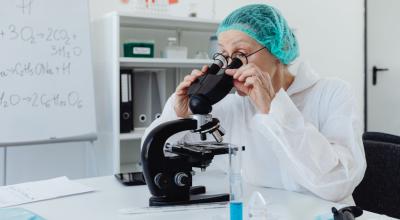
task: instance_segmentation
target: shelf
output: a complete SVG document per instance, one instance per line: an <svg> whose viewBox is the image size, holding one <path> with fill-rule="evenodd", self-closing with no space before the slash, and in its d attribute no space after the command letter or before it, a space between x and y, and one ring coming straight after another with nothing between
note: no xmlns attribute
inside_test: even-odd
<svg viewBox="0 0 400 220"><path fill-rule="evenodd" d="M144 103L151 99L144 98L136 101L141 104L146 104L145 112L152 113L159 112L169 96L175 89L176 85L186 73L193 69L200 69L202 66L212 64L212 59L187 59L151 58L136 58L122 57L122 43L133 37L140 39L152 39L158 43L154 51L161 51L167 44L167 38L173 36L179 38L179 44L188 48L188 57L194 58L194 51L205 51L209 46L209 38L214 34L218 27L219 21L206 19L175 17L166 15L160 16L148 15L137 13L112 12L103 17L92 22L93 32L93 62L99 65L94 65L96 97L101 97L96 102L96 107L98 111L96 115L99 126L99 133L101 141L95 142L101 156L99 162L103 174L120 172L138 171L141 167L137 165L140 160L140 142L144 134L144 128L137 128L129 133L121 133L118 125L120 121L120 69L137 70L137 79L143 80L143 84L135 85L140 92L143 86L148 94L156 100L160 99L160 103ZM141 73L146 71L152 74L149 77ZM147 126L137 124L139 126Z"/></svg>
<svg viewBox="0 0 400 220"><path fill-rule="evenodd" d="M130 58L122 57L120 58L119 59L121 68L122 67L128 68L137 67L146 67L167 68L192 68L201 67L204 65L212 63L212 60L206 59L180 59L158 58Z"/></svg>
<svg viewBox="0 0 400 220"><path fill-rule="evenodd" d="M217 29L220 22L216 20L195 18L180 17L164 15L157 16L137 13L134 14L130 13L119 12L118 14L120 18L120 27L135 27L152 28L177 30L200 31L204 31L215 32Z"/></svg>
<svg viewBox="0 0 400 220"><path fill-rule="evenodd" d="M145 130L145 128L134 128L136 129L132 132L128 133L121 133L120 136L120 140L137 140L141 139L144 134Z"/></svg>

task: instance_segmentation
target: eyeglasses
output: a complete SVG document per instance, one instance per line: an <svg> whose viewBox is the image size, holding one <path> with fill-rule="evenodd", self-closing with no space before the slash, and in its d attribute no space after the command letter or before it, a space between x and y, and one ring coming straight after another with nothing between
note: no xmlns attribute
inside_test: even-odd
<svg viewBox="0 0 400 220"><path fill-rule="evenodd" d="M263 47L247 55L241 52L235 52L230 56L225 55L221 53L216 53L213 55L213 59L216 60L221 60L221 61L223 64L224 65L220 68L224 69L231 63L233 59L237 58L241 60L243 64L243 65L248 64L248 57L266 48L267 47Z"/></svg>

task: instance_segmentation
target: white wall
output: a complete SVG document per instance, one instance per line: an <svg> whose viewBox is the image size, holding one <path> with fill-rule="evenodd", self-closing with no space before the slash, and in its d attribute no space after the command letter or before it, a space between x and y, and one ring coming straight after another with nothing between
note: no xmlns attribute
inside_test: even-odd
<svg viewBox="0 0 400 220"><path fill-rule="evenodd" d="M353 1L339 0L334 1L322 0L292 1L285 0L273 0L273 4L277 6L287 18L292 26L298 29L296 33L299 39L301 50L301 59L308 60L319 73L324 76L334 76L348 81L353 87L358 102L360 113L363 109L364 97L364 32L364 7L363 0L351 0Z"/></svg>
<svg viewBox="0 0 400 220"><path fill-rule="evenodd" d="M5 160L5 156L4 154L5 150L4 148L0 148L0 186L4 184L5 182L5 171L4 173L5 169L4 164Z"/></svg>
<svg viewBox="0 0 400 220"><path fill-rule="evenodd" d="M301 56L299 60L306 60L323 76L332 76L340 78L347 81L353 86L361 114L363 109L364 73L364 36L363 38L364 23L363 19L364 13L364 0L338 0L334 1L326 0L304 0L300 1L286 0L215 0L215 18L221 20L233 10L243 5L255 3L269 3L279 8L288 21L290 26L296 29L296 34L299 40L301 52ZM130 0L128 5L124 4L119 0L90 0L91 17L94 19L109 11L116 10L128 12L134 10L135 0ZM197 3L198 16L205 18L213 18L212 8L213 0L180 0L181 4L173 9L174 15L183 16L187 15L188 4L193 2Z"/></svg>
<svg viewBox="0 0 400 220"><path fill-rule="evenodd" d="M40 145L7 147L6 180L6 184L13 184L21 182L36 180L51 178L61 176L67 176L72 179L83 178L90 175L89 171L90 166L88 166L87 162L90 158L86 151L86 143L75 143L45 144Z"/></svg>

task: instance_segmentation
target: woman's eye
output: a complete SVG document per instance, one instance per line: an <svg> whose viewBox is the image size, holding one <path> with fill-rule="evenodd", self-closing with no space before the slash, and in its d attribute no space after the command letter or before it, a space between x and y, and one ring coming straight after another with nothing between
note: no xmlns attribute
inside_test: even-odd
<svg viewBox="0 0 400 220"><path fill-rule="evenodd" d="M237 52L233 54L232 57L233 58L244 58L247 56L243 53L241 52Z"/></svg>

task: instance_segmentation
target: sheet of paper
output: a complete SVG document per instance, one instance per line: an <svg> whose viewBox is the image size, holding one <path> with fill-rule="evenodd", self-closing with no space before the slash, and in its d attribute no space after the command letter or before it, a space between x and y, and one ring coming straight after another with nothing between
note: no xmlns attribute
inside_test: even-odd
<svg viewBox="0 0 400 220"><path fill-rule="evenodd" d="M23 183L19 184L4 186L0 187L0 207L6 207L11 206L44 200L66 196L71 195L95 191L91 188L76 182L70 180L66 177L59 177L57 178L40 181Z"/></svg>
<svg viewBox="0 0 400 220"><path fill-rule="evenodd" d="M209 203L203 204L181 205L171 206L149 207L138 207L126 208L118 210L119 214L134 215L144 215L161 214L165 214L177 212L198 211L198 210L202 211L216 209L222 209L221 213L214 216L212 219L225 220L229 220L229 215L227 215L229 208L229 203L224 202L222 203ZM285 216L269 211L264 217L269 220L273 220L288 219ZM244 207L243 214L245 218L249 215L247 207Z"/></svg>
<svg viewBox="0 0 400 220"><path fill-rule="evenodd" d="M157 213L174 212L178 212L194 210L216 209L227 209L229 204L225 203L210 203L208 204L204 204L184 205L169 206L161 207L138 207L126 208L118 210L120 214L150 214Z"/></svg>

